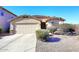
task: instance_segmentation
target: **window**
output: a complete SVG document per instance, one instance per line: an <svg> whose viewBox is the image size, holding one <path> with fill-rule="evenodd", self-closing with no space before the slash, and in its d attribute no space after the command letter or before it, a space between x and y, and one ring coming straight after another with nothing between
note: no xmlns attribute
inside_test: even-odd
<svg viewBox="0 0 79 59"><path fill-rule="evenodd" d="M50 22L53 24L59 24L56 22Z"/></svg>
<svg viewBox="0 0 79 59"><path fill-rule="evenodd" d="M13 18L12 16L11 18Z"/></svg>
<svg viewBox="0 0 79 59"><path fill-rule="evenodd" d="M5 13L1 12L1 16L4 16L4 14Z"/></svg>
<svg viewBox="0 0 79 59"><path fill-rule="evenodd" d="M57 24L55 22L51 22L53 24Z"/></svg>

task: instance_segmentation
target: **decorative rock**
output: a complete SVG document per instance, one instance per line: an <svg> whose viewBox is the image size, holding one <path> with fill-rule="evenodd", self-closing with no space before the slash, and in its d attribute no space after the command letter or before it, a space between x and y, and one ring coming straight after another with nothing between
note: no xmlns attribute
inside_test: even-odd
<svg viewBox="0 0 79 59"><path fill-rule="evenodd" d="M49 37L47 40L47 42L58 42L62 39L55 37Z"/></svg>

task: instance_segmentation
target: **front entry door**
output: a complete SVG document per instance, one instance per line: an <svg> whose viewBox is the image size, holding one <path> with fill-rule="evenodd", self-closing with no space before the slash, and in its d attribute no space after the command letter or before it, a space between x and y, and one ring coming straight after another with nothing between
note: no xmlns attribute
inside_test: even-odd
<svg viewBox="0 0 79 59"><path fill-rule="evenodd" d="M41 22L41 29L46 29L46 22Z"/></svg>

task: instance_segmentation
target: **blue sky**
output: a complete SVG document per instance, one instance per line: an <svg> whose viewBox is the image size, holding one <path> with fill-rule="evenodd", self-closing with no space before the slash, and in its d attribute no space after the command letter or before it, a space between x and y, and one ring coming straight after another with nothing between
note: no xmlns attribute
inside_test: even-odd
<svg viewBox="0 0 79 59"><path fill-rule="evenodd" d="M19 16L20 15L41 15L54 16L61 17L67 20L64 22L68 23L79 24L79 6L5 6L3 7L10 11Z"/></svg>

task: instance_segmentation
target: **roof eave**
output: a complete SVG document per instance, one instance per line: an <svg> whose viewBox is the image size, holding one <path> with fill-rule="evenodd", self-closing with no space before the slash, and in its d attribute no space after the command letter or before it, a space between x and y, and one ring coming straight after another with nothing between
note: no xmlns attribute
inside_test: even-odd
<svg viewBox="0 0 79 59"><path fill-rule="evenodd" d="M11 14L12 14L17 17L18 16L13 13L9 11L1 6L0 5L0 9L2 9L10 13Z"/></svg>

